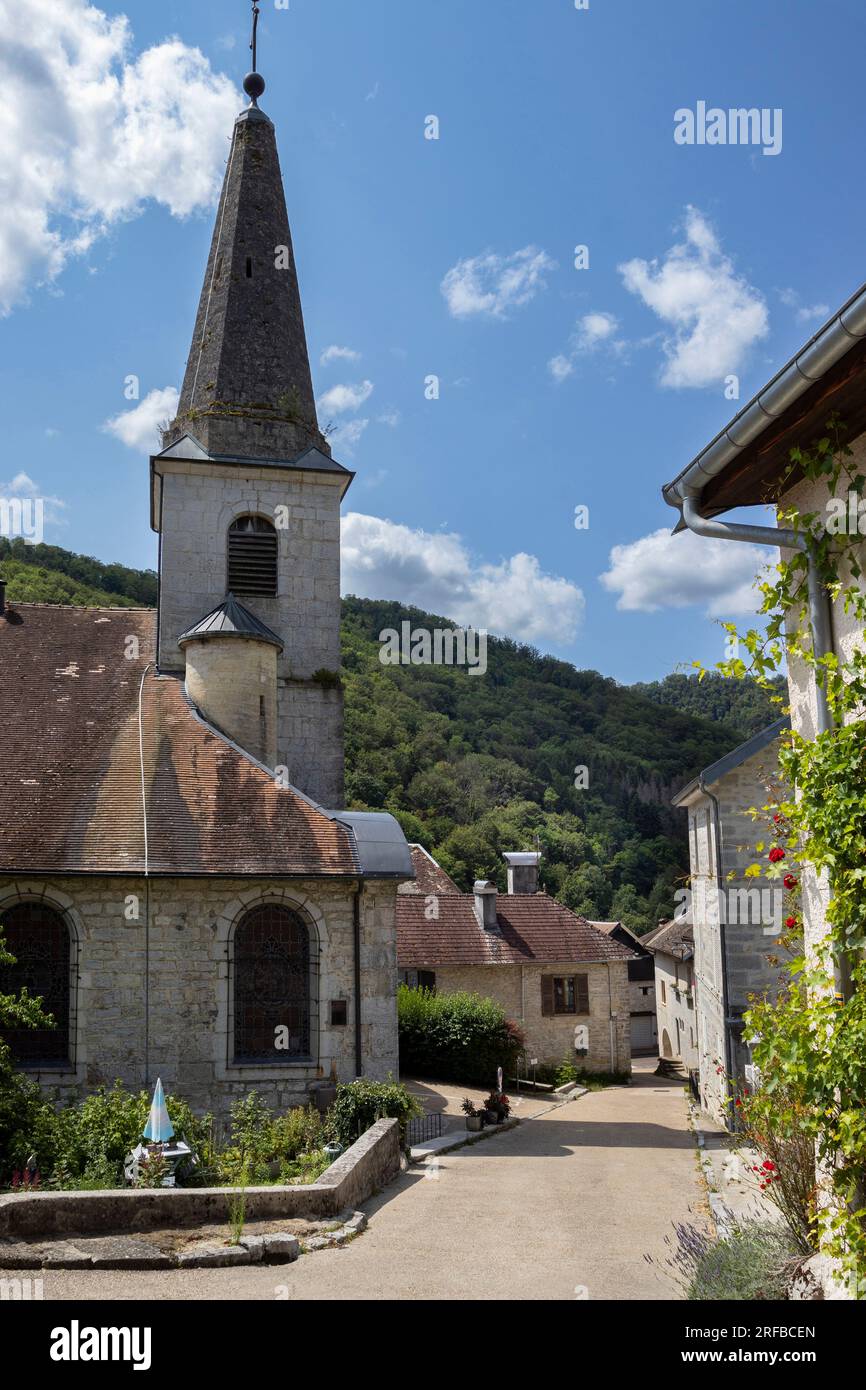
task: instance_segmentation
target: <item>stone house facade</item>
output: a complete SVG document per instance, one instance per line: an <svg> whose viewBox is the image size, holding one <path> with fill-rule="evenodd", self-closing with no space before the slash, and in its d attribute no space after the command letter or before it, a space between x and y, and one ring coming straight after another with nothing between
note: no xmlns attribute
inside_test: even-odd
<svg viewBox="0 0 866 1390"><path fill-rule="evenodd" d="M505 855L509 863L509 893L501 894L492 883L478 882L473 893L464 895L419 846L411 847L416 878L400 888L397 908L399 973L403 980L445 993L464 991L495 999L526 1036L526 1055L544 1064L557 1064L567 1059L587 1071L625 1073L631 1070L630 1005L628 966L635 953L536 889L538 854Z"/></svg>
<svg viewBox="0 0 866 1390"><path fill-rule="evenodd" d="M688 811L690 858L690 907L687 915L693 931L699 1085L702 1107L716 1119L731 1126L729 1076L737 1086L746 1084L752 1056L742 1020L752 998L773 996L779 986L780 966L770 963L782 926L784 897L781 887L746 877L746 871L756 860L754 845L761 831L747 811L765 805L774 786L778 792L778 743L790 723L781 718L700 774L677 794L672 803Z"/></svg>
<svg viewBox="0 0 866 1390"><path fill-rule="evenodd" d="M0 970L0 987L41 995L57 1026L7 1035L19 1064L61 1098L119 1078L131 1087L152 1087L157 1077L195 1106L223 1117L234 1099L254 1087L274 1107L305 1102L322 1079L384 1078L398 1073L396 886L413 874L408 845L391 815L343 811L343 716L340 686L339 517L352 474L335 461L318 428L298 287L273 125L254 103L236 122L178 413L151 464L151 521L160 538L158 610L6 604L0 582L0 721L8 734L0 767L0 923L17 964Z"/></svg>
<svg viewBox="0 0 866 1390"><path fill-rule="evenodd" d="M695 1002L694 945L691 926L685 922L672 921L663 923L642 938L643 945L653 953L655 965L655 985L659 1054L661 1058L677 1062L692 1077L696 1077L698 1065L697 1029Z"/></svg>
<svg viewBox="0 0 866 1390"><path fill-rule="evenodd" d="M655 1002L655 973L652 953L644 946L641 938L620 922L609 922L590 919L590 924L634 952L634 958L628 965L630 1009L631 1045L632 1055L651 1055L657 1053L658 1037Z"/></svg>

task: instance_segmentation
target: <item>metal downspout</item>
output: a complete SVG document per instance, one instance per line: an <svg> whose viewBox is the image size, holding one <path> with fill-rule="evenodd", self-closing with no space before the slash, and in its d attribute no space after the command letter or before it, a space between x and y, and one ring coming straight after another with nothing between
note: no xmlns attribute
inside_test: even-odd
<svg viewBox="0 0 866 1390"><path fill-rule="evenodd" d="M361 1000L361 935L360 914L361 898L363 891L363 883L359 883L353 898L353 931L355 1015L355 1067L356 1077L360 1078L363 1074L362 1035Z"/></svg>
<svg viewBox="0 0 866 1390"><path fill-rule="evenodd" d="M719 907L719 926L722 979L723 1036L725 1052L725 1065L727 1076L733 1080L733 1051L729 1023L730 1014L729 1003L727 945L726 931L727 921L727 912L721 910L722 898L723 873L721 851L721 831L720 812L718 800L705 783L703 772L699 780L700 790L713 805L714 845L716 868L716 880L718 887L717 900ZM735 1127L732 1099L729 1093L725 1106L728 1128L732 1133ZM698 1040L699 1057L701 1040L699 1035Z"/></svg>
<svg viewBox="0 0 866 1390"><path fill-rule="evenodd" d="M831 610L828 596L821 583L816 564L806 537L790 529L718 521L705 518L699 508L699 492L683 498L682 511L683 520L690 530L701 536L797 550L806 555L808 570L808 593L813 652L817 659L832 653L833 647ZM825 688L821 687L816 677L814 682L817 715L816 731L818 735L829 731L833 726ZM852 995L851 964L844 953L836 964L836 989L843 999L848 1000Z"/></svg>
<svg viewBox="0 0 866 1390"><path fill-rule="evenodd" d="M814 656L818 659L832 653L832 632L829 599L821 584L816 564L806 537L790 529L711 520L702 515L699 506L699 494L683 498L682 512L683 520L690 530L700 536L796 550L806 554L808 569L808 589L810 620ZM826 732L833 726L825 690L815 679L817 714L817 734Z"/></svg>

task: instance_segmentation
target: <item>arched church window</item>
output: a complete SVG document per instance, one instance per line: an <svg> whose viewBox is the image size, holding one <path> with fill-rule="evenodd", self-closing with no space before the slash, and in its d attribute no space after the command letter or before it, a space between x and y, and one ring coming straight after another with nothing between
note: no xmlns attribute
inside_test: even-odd
<svg viewBox="0 0 866 1390"><path fill-rule="evenodd" d="M44 1012L52 1016L56 1027L40 1029L25 1028L4 1030L2 1035L18 1064L25 1067L52 1069L68 1067L70 1063L71 1020L73 1012L72 968L73 964L73 943L68 925L59 913L40 902L21 902L0 913L0 933L15 964L0 964L0 992L16 994L26 987L31 996L42 998Z"/></svg>
<svg viewBox="0 0 866 1390"><path fill-rule="evenodd" d="M234 932L232 972L234 1059L235 1064L275 1063L308 1060L312 1057L313 1029L315 1002L312 984L315 977L310 931L299 914L280 905L265 904L252 909L245 914Z"/></svg>
<svg viewBox="0 0 866 1390"><path fill-rule="evenodd" d="M277 569L278 547L276 528L268 519L255 515L246 515L235 520L228 530L228 591L237 594L272 596L277 595Z"/></svg>

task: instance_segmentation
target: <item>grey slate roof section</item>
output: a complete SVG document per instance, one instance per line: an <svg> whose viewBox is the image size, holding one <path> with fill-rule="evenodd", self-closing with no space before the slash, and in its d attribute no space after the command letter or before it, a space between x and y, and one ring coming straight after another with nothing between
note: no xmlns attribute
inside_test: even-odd
<svg viewBox="0 0 866 1390"><path fill-rule="evenodd" d="M765 728L706 769L698 778L693 779L672 798L672 805L679 806L703 783L713 785L727 774L770 745L785 731L790 730L791 724L789 716L785 716Z"/></svg>
<svg viewBox="0 0 866 1390"><path fill-rule="evenodd" d="M389 813L354 811L325 812L351 831L356 855L363 876L404 880L411 880L415 878L410 848L398 821Z"/></svg>
<svg viewBox="0 0 866 1390"><path fill-rule="evenodd" d="M233 596L230 592L225 599L192 627L186 630L178 639L178 646L195 639L206 639L212 637L231 637L256 640L274 645L282 652L284 644L280 638Z"/></svg>
<svg viewBox="0 0 866 1390"><path fill-rule="evenodd" d="M644 947L654 953L666 954L682 961L692 960L694 953L694 933L690 922L674 920L662 924L641 938Z"/></svg>
<svg viewBox="0 0 866 1390"><path fill-rule="evenodd" d="M208 452L251 458L293 458L312 443L328 451L318 426L299 287L274 128L270 120L254 108L242 113L235 125L201 296L173 431L178 437L193 429Z"/></svg>

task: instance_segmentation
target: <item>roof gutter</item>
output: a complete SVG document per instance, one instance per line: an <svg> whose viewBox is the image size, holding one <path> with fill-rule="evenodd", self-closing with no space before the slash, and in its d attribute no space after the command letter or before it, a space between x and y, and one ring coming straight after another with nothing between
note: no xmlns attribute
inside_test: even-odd
<svg viewBox="0 0 866 1390"><path fill-rule="evenodd" d="M662 489L665 501L678 510L687 497L698 498L709 481L717 476L750 445L771 424L785 413L808 390L825 376L847 352L866 336L866 285L862 285L841 308L734 418L674 480Z"/></svg>
<svg viewBox="0 0 866 1390"><path fill-rule="evenodd" d="M789 529L721 522L707 518L702 502L703 489L760 436L766 428L785 413L854 346L866 337L866 288L864 284L804 346L673 481L663 488L664 501L681 512L682 523L699 536L793 549L806 554L808 567L808 598L814 655L819 659L832 651L831 609L807 538ZM817 733L826 732L832 725L825 693L816 680Z"/></svg>

